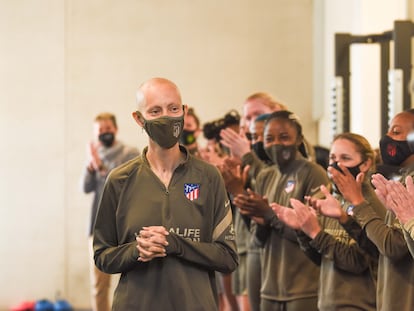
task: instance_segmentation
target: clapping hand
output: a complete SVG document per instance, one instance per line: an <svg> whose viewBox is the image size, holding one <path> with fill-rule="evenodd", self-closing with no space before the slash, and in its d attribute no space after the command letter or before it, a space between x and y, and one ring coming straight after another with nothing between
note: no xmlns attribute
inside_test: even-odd
<svg viewBox="0 0 414 311"><path fill-rule="evenodd" d="M266 197L263 197L259 194L254 192L250 189L247 189L247 193L242 193L237 195L234 199L234 203L239 209L241 214L252 217L257 217L261 218L265 216L271 209L268 201Z"/></svg>
<svg viewBox="0 0 414 311"><path fill-rule="evenodd" d="M230 158L225 159L224 163L218 167L224 179L226 188L228 192L235 196L238 194L243 193L245 184L246 184L248 173L250 166L246 166L241 172L240 162L233 157L228 157Z"/></svg>
<svg viewBox="0 0 414 311"><path fill-rule="evenodd" d="M375 187L375 191L380 200L381 200L388 209L393 211L402 224L404 224L411 219L414 218L414 185L412 176L407 176L405 181L406 183L406 187L399 182L398 181L388 180L380 174L374 174L372 177L372 182Z"/></svg>

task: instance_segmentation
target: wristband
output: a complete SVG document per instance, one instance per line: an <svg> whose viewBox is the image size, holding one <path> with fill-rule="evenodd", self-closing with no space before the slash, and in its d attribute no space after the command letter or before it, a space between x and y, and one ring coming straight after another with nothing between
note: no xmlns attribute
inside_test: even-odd
<svg viewBox="0 0 414 311"><path fill-rule="evenodd" d="M354 215L353 208L354 210L354 205L349 205L346 210L347 215L352 216Z"/></svg>

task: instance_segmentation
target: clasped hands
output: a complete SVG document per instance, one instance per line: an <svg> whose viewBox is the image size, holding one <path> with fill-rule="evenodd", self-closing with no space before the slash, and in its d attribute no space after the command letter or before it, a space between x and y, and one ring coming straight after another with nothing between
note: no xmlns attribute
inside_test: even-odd
<svg viewBox="0 0 414 311"><path fill-rule="evenodd" d="M169 233L164 226L149 226L147 227L143 227L136 236L137 246L139 254L138 261L145 262L151 261L153 259L159 257L166 257L166 246L168 246L167 237Z"/></svg>

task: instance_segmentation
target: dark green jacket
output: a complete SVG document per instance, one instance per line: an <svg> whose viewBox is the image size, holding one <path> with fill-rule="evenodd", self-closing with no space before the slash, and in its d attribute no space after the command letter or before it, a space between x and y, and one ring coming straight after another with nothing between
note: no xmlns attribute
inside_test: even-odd
<svg viewBox="0 0 414 311"><path fill-rule="evenodd" d="M268 226L256 226L256 236L263 245L262 260L262 281L261 298L278 301L289 301L297 299L315 297L317 296L320 270L318 266L308 258L300 248L295 231L286 226L273 214ZM269 202L274 202L288 207L290 198L295 198L303 201L304 197L318 192L320 185L329 183L325 170L320 166L305 159L298 153L296 159L286 167L280 169L274 166L262 170L257 177L257 192L268 197Z"/></svg>
<svg viewBox="0 0 414 311"><path fill-rule="evenodd" d="M146 159L146 149L143 155L112 171L108 177L100 204L94 232L95 263L99 269L107 273L121 273L121 278L114 296L113 309L117 311L162 310L206 311L217 310L217 297L215 271L226 273L232 272L237 266L238 262L230 204L221 175L216 168L188 154L185 149L181 148L186 154L186 161L176 169L167 189L152 171ZM138 255L134 233L139 231L143 226L164 226L169 231L166 257L154 259L147 263L137 261ZM193 200L186 197L185 190L190 184L199 188L197 193L193 192Z"/></svg>

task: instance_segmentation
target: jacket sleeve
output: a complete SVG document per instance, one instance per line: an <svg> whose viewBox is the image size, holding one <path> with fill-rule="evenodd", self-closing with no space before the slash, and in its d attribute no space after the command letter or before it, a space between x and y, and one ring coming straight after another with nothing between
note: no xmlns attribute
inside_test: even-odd
<svg viewBox="0 0 414 311"><path fill-rule="evenodd" d="M399 260L408 254L408 248L399 222L392 213L387 210L386 223L375 212L369 203L366 201L354 207L353 211L354 215L353 216L360 226L366 231L369 238L376 246L381 254L393 260Z"/></svg>
<svg viewBox="0 0 414 311"><path fill-rule="evenodd" d="M222 179L217 170L211 181L209 192L211 195L211 202L214 213L212 224L210 241L206 242L197 242L186 239L174 233L170 233L167 238L169 244L166 248L167 256L176 256L189 262L197 264L209 270L216 270L223 273L229 273L235 270L238 265L238 258L235 241L235 234L232 216L231 205Z"/></svg>
<svg viewBox="0 0 414 311"><path fill-rule="evenodd" d="M89 193L93 191L95 191L97 184L96 172L91 172L86 168L85 167L82 179L82 186L83 190L85 193Z"/></svg>
<svg viewBox="0 0 414 311"><path fill-rule="evenodd" d="M105 183L101 199L93 233L93 238L94 258L97 268L106 273L112 274L119 273L131 270L138 264L138 251L136 247L136 241L134 236L131 237L131 241L120 245L118 242L118 234L116 224L116 213L122 185L118 180L112 180L111 173Z"/></svg>
<svg viewBox="0 0 414 311"><path fill-rule="evenodd" d="M338 240L334 237L322 230L309 244L319 251L323 257L333 261L335 267L348 272L356 274L361 273L370 268L371 259L369 255L363 251L353 239L351 239L347 242Z"/></svg>
<svg viewBox="0 0 414 311"><path fill-rule="evenodd" d="M366 231L362 229L362 227L358 224L354 218L350 217L349 217L346 223L342 224L342 226L349 235L356 241L358 245L374 258L378 258L379 254L378 250L376 246L368 237Z"/></svg>
<svg viewBox="0 0 414 311"><path fill-rule="evenodd" d="M273 210L270 210L268 214L265 217L266 222L268 223L271 229L275 231L282 237L295 243L298 243L297 238L296 230L291 228L284 223L274 214Z"/></svg>
<svg viewBox="0 0 414 311"><path fill-rule="evenodd" d="M403 229L405 239L410 252L414 259L414 218L404 224L404 231Z"/></svg>
<svg viewBox="0 0 414 311"><path fill-rule="evenodd" d="M321 259L322 257L320 253L316 248L312 246L310 242L312 241L310 237L309 237L302 231L297 230L297 238L300 247L307 257L313 261L316 265L320 266L321 264Z"/></svg>

